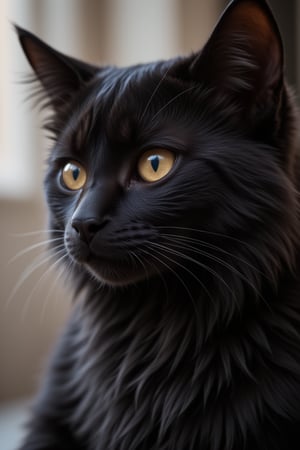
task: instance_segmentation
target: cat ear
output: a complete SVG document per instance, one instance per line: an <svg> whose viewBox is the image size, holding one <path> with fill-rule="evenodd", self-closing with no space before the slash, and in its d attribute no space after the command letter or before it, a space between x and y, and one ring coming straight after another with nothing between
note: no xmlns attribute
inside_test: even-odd
<svg viewBox="0 0 300 450"><path fill-rule="evenodd" d="M270 8L264 0L233 0L226 9L201 53L195 57L190 66L190 76L194 79L199 79L208 86L216 89L218 94L234 101L240 106L248 108L252 104L258 105L267 104L271 106L276 104L275 98L279 95L283 81L283 47L279 31Z"/></svg>
<svg viewBox="0 0 300 450"><path fill-rule="evenodd" d="M41 83L46 94L54 108L57 109L64 105L81 86L92 78L99 69L96 67L67 56L55 50L31 33L17 26L15 26L21 45L26 56L35 73L36 77Z"/></svg>

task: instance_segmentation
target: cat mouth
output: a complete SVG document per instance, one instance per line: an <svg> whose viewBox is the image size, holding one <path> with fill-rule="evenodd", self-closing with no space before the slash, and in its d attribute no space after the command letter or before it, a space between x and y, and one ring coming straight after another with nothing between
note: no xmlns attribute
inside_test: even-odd
<svg viewBox="0 0 300 450"><path fill-rule="evenodd" d="M112 248L110 252L108 248L100 254L93 252L89 245L82 241L78 241L75 245L69 241L66 241L66 247L68 254L73 262L83 267L94 277L101 282L113 286L123 286L131 284L141 280L147 277L147 274L143 265L133 264L133 261L130 257L130 251L123 251L122 254L115 255Z"/></svg>
<svg viewBox="0 0 300 450"><path fill-rule="evenodd" d="M150 231L143 226L139 228L135 225L134 229L122 229L117 233L110 235L98 233L87 236L77 230L68 224L65 231L64 240L64 244L67 252L71 260L99 281L111 286L124 286L142 281L154 274L154 269L148 262L149 252L142 250L145 242L149 241Z"/></svg>

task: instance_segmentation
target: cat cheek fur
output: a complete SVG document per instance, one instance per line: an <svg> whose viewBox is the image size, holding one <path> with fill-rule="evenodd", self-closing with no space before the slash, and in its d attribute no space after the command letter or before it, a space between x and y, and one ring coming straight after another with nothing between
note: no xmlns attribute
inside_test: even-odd
<svg viewBox="0 0 300 450"><path fill-rule="evenodd" d="M27 31L17 28L20 42L42 88L42 103L53 111L45 126L53 134L54 146L49 156L45 187L53 239L53 249L65 265L77 300L71 318L52 358L35 405L22 450L298 450L300 439L300 309L299 137L296 128L299 117L291 92L285 81L283 48L277 24L265 0L232 0L202 50L187 57L124 68L96 67L61 54ZM145 183L138 175L138 160L146 151L165 148L176 155L174 168L166 178L156 183ZM68 192L58 183L60 171L69 161L77 161L87 172L87 181L78 192Z"/></svg>

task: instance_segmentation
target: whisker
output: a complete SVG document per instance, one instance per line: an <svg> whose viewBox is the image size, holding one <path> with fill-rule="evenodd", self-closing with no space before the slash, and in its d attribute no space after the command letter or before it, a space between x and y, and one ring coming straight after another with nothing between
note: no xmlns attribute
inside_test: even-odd
<svg viewBox="0 0 300 450"><path fill-rule="evenodd" d="M40 322L43 323L45 319L46 311L47 305L48 307L49 300L52 295L54 290L59 282L59 281L65 273L66 269L66 268L62 266L58 272L55 278L53 279L51 287L49 290L45 299L43 299L43 304L40 318ZM52 271L52 266L51 269Z"/></svg>
<svg viewBox="0 0 300 450"><path fill-rule="evenodd" d="M21 287L28 278L33 273L40 267L47 263L49 261L50 261L53 256L55 257L55 253L51 253L46 255L48 256L44 257L43 256L45 255L40 255L34 259L32 263L24 270L15 286L14 287L11 293L5 302L5 308L8 308L12 300ZM62 244L61 249L64 247ZM60 249L60 247L57 248Z"/></svg>
<svg viewBox="0 0 300 450"><path fill-rule="evenodd" d="M199 311L198 311L196 303L194 298L183 279L179 275L172 267L165 263L162 259L165 258L172 263L180 267L187 272L200 283L205 290L207 292L208 292L204 285L201 282L191 271L184 266L179 263L179 262L174 260L168 256L164 255L163 253L154 248L151 249L157 253L155 254L157 254L162 257L162 258L159 258L152 254L154 253L147 253L156 259L162 264L170 271L174 274L184 287L188 294L190 298L196 314L199 320L200 318ZM153 243L149 242L148 244L152 245Z"/></svg>
<svg viewBox="0 0 300 450"><path fill-rule="evenodd" d="M178 274L177 272L172 269L172 267L171 267L159 258L157 257L152 253L144 249L140 249L140 251L144 253L158 261L159 263L163 265L176 276L181 283L183 285L192 301L194 304L194 300L192 295L186 284L183 280ZM155 251L161 255L161 253L154 249Z"/></svg>
<svg viewBox="0 0 300 450"><path fill-rule="evenodd" d="M163 75L155 88L152 93L148 101L142 114L140 118L140 121L142 121L153 99L166 77L170 69L169 66Z"/></svg>
<svg viewBox="0 0 300 450"><path fill-rule="evenodd" d="M157 246L158 246L165 251L167 251L177 256L183 257L184 259L192 262L205 270L210 273L214 276L220 281L222 282L232 295L235 300L236 300L235 294L228 284L216 271L197 260L183 253L181 253L175 250L161 244L156 243L152 243L152 245ZM208 291L203 283L196 276L193 272L189 271L192 275L193 274L195 279L198 280L201 285L209 296L212 301L212 299L211 295ZM184 269L188 270L187 268Z"/></svg>
<svg viewBox="0 0 300 450"><path fill-rule="evenodd" d="M156 264L151 263L151 265L157 275L158 275L162 282L166 293L166 297L168 300L169 296L169 292L167 284L160 270L154 265ZM133 253L138 260L139 260L143 267L145 272L148 283L150 282L150 277L147 268L142 260L136 253L137 252L133 252Z"/></svg>
<svg viewBox="0 0 300 450"><path fill-rule="evenodd" d="M171 233L169 234L161 234L162 236L163 237L171 241L172 243L173 239L178 242L190 242L205 247L212 249L231 257L232 258L243 263L263 277L270 281L273 281L268 277L267 277L265 273L260 270L252 264L245 260L245 259L238 256L231 252L225 250L218 246L199 239L196 239L189 236L180 235L176 235L176 234ZM190 247L193 248L195 247Z"/></svg>
<svg viewBox="0 0 300 450"><path fill-rule="evenodd" d="M66 275L66 271L70 270L71 272L72 263L70 259L69 262L68 266L65 265L61 266L61 267L52 283L52 285L48 292L46 297L43 301L43 305L40 319L42 324L43 323L46 311L47 306L50 298L57 285L62 277ZM55 304L57 304L57 297L56 295L56 300Z"/></svg>
<svg viewBox="0 0 300 450"><path fill-rule="evenodd" d="M44 241L34 244L28 247L27 247L19 252L13 257L9 260L7 264L9 265L16 261L19 258L27 253L36 249L40 247L46 246L48 244L53 243L57 241L61 241L61 236L60 238L48 239Z"/></svg>
<svg viewBox="0 0 300 450"><path fill-rule="evenodd" d="M241 244L246 247L248 247L251 251L256 249L254 247L247 242L231 236L222 233L205 230L201 230L189 227L171 226L160 226L159 229L172 229L184 231L190 231L194 233L198 233L204 235L209 235L227 239L237 243Z"/></svg>
<svg viewBox="0 0 300 450"><path fill-rule="evenodd" d="M142 267L146 276L147 280L149 280L149 274L146 267L144 263L138 255L132 250L131 250L128 252L134 262L136 260Z"/></svg>
<svg viewBox="0 0 300 450"><path fill-rule="evenodd" d="M64 231L63 230L55 229L43 229L41 230L37 230L29 232L21 233L9 233L10 236L15 237L22 237L33 236L41 234L46 234L55 233L59 234L59 233L63 235L64 233Z"/></svg>
<svg viewBox="0 0 300 450"><path fill-rule="evenodd" d="M217 237L240 244L245 248L247 248L253 257L255 257L257 250L255 247L247 242L226 234L212 231L195 229L190 227L170 226L161 226L158 228L163 230L167 229L172 230L172 229L180 231L191 232L194 234L198 233L203 236L207 235L208 236L213 236ZM273 282L274 278L273 274L271 270L267 265L265 268L268 274L266 274L253 266L252 267L256 269L257 273L259 273L267 279L268 281Z"/></svg>
<svg viewBox="0 0 300 450"><path fill-rule="evenodd" d="M56 260L55 261L52 265L47 268L47 269L38 280L28 296L23 305L22 316L22 320L25 320L27 311L30 305L32 299L35 293L39 288L42 282L57 265L65 258L67 258L67 254L65 253L64 249L62 249L54 255L51 255L53 258L59 256L60 254L64 254Z"/></svg>
<svg viewBox="0 0 300 450"><path fill-rule="evenodd" d="M172 98L163 106L162 106L152 118L151 120L154 121L155 118L165 109L172 103L177 99L185 94L190 91L196 88L198 86L191 86L187 88L180 92Z"/></svg>
<svg viewBox="0 0 300 450"><path fill-rule="evenodd" d="M234 273L239 277L247 284L251 287L257 296L258 297L269 307L267 300L266 300L258 290L256 286L251 282L248 279L245 275L236 268L227 262L222 259L203 250L197 249L187 244L182 245L182 243L178 243L176 244L175 244L178 248L188 250L206 257L216 262L225 267ZM186 258L188 257L183 252L183 254L180 253L180 255ZM194 260L195 263L200 264L197 260ZM220 279L224 281L222 278ZM231 292L233 293L232 289Z"/></svg>

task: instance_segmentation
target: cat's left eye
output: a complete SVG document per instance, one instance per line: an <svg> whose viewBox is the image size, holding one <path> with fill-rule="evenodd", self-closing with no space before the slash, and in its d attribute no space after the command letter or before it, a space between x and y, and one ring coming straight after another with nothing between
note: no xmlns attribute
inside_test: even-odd
<svg viewBox="0 0 300 450"><path fill-rule="evenodd" d="M69 162L63 167L62 172L61 180L63 184L67 189L75 191L83 188L86 182L87 176L86 171L82 165L74 161Z"/></svg>
<svg viewBox="0 0 300 450"><path fill-rule="evenodd" d="M138 172L140 176L144 181L149 182L155 182L161 179L167 175L171 170L173 166L175 161L175 157L174 153L166 149L153 149L145 152L141 157L138 162Z"/></svg>

